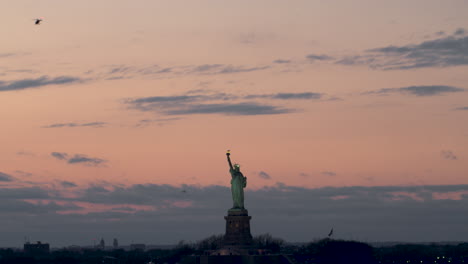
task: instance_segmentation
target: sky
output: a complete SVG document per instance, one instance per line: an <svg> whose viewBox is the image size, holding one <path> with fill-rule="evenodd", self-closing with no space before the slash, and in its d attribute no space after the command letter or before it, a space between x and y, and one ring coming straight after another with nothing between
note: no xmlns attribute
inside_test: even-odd
<svg viewBox="0 0 468 264"><path fill-rule="evenodd" d="M468 211L468 2L463 0L393 0L339 0L171 1L167 0L113 1L18 0L0 2L0 233L0 247L19 246L26 240L50 242L51 246L90 245L102 237L109 243L116 237L121 243L174 244L180 240L193 241L224 232L224 216L231 205L229 172L225 154L228 148L248 180L245 202L250 215L253 235L268 233L292 242L306 242L325 237L333 226L335 238L368 241L467 241L468 232L464 226ZM34 25L34 18L43 17L41 25Z"/></svg>

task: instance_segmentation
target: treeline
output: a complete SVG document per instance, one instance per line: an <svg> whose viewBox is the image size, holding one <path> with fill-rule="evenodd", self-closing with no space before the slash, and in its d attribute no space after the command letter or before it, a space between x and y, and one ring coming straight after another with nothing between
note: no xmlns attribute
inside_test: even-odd
<svg viewBox="0 0 468 264"><path fill-rule="evenodd" d="M456 245L426 245L404 244L387 247L373 247L363 242L328 239L317 240L303 245L294 245L288 244L282 239L273 237L269 234L259 235L253 238L253 247L266 250L270 254L285 254L294 264L401 264L422 264L426 263L437 264L468 264L468 243L463 243ZM171 264L184 263L184 257L192 255L202 255L207 251L214 251L222 248L223 235L214 235L196 242L189 242L181 241L174 249L156 249L145 251L127 251L120 249L109 251L94 249L69 250L65 249L55 250L48 254L34 256L9 249L0 249L0 264L60 264L64 263L71 264L129 264L166 263Z"/></svg>
<svg viewBox="0 0 468 264"><path fill-rule="evenodd" d="M461 243L457 245L442 245L432 244L428 245L414 244L403 244L387 247L373 247L365 243L354 241L325 239L313 242L297 247L283 248L282 252L290 255L295 259L296 263L313 264L311 263L322 264L328 263L347 264L428 264L464 264L468 263L468 243Z"/></svg>

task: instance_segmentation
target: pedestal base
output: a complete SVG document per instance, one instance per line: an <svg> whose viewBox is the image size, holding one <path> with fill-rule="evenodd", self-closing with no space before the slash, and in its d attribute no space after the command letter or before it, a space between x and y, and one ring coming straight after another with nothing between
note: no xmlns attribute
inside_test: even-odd
<svg viewBox="0 0 468 264"><path fill-rule="evenodd" d="M246 249L251 247L252 243L252 236L250 232L250 222L251 216L248 215L248 211L244 209L237 209L233 210L228 210L228 216L223 217L226 219L226 231L224 239L224 247L233 248L244 248Z"/></svg>

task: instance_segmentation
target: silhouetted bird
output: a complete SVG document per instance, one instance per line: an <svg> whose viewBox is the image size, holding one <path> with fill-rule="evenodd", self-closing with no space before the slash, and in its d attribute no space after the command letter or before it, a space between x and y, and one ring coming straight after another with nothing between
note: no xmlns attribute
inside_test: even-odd
<svg viewBox="0 0 468 264"><path fill-rule="evenodd" d="M328 237L332 237L331 236L333 233L333 228L332 228L329 233L328 236Z"/></svg>
<svg viewBox="0 0 468 264"><path fill-rule="evenodd" d="M35 25L40 25L41 21L43 21L43 18L38 18L33 20L35 20Z"/></svg>

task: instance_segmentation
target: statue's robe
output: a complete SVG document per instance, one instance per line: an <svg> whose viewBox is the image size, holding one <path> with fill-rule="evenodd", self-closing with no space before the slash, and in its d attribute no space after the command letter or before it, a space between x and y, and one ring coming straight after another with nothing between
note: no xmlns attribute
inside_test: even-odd
<svg viewBox="0 0 468 264"><path fill-rule="evenodd" d="M244 192L243 190L246 186L246 179L240 171L238 171L230 170L231 176L232 176L231 183L231 188L233 203L233 209L244 209Z"/></svg>

